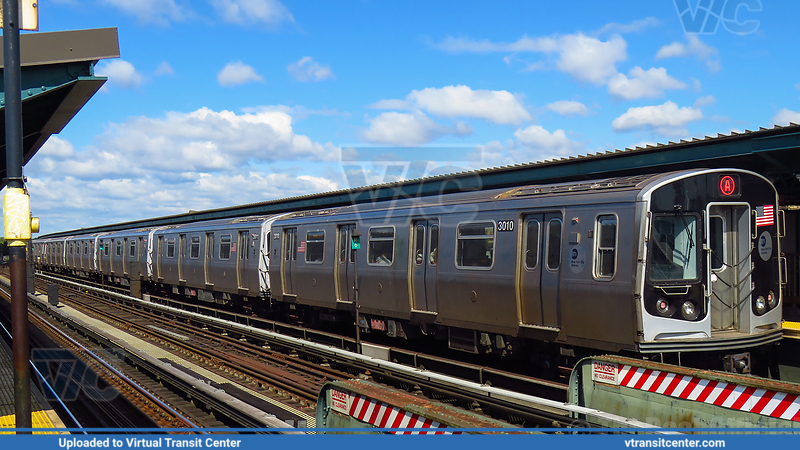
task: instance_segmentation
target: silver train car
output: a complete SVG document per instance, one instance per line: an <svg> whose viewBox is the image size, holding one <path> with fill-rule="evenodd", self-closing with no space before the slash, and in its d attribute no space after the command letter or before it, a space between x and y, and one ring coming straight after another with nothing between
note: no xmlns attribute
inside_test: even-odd
<svg viewBox="0 0 800 450"><path fill-rule="evenodd" d="M147 252L147 290L166 290L208 301L259 304L259 310L306 323L333 322L354 323L357 308L361 331L401 338L435 336L457 350L508 356L533 355L551 367L562 357L578 357L597 352L622 352L670 362L670 358L710 357L712 368L722 360L732 361L730 370L747 371L752 361L749 351L780 341L782 270L779 236L781 221L776 190L767 179L755 173L736 169L685 171L599 180L450 194L272 216L180 225L149 231L138 254ZM40 265L80 273L91 261L66 257L70 244L91 255L92 240L107 242L108 236L80 236L36 241ZM133 239L135 232L121 233L122 239ZM94 270L104 267L98 258Z"/></svg>

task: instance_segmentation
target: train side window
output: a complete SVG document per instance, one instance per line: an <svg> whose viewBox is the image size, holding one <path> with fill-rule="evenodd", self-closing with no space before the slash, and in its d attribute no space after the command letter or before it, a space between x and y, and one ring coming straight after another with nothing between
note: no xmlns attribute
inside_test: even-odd
<svg viewBox="0 0 800 450"><path fill-rule="evenodd" d="M595 259L594 264L595 278L611 278L615 275L616 261L617 231L617 218L613 215L602 215L597 217L596 222Z"/></svg>
<svg viewBox="0 0 800 450"><path fill-rule="evenodd" d="M436 266L438 262L439 231L439 226L434 224L430 226L429 260L429 266Z"/></svg>
<svg viewBox="0 0 800 450"><path fill-rule="evenodd" d="M104 256L109 256L110 251L109 246L110 248L110 243L106 242L104 242L104 245L103 250Z"/></svg>
<svg viewBox="0 0 800 450"><path fill-rule="evenodd" d="M551 219L548 223L547 252L547 268L550 270L556 270L560 267L561 257L561 245L562 223L561 219Z"/></svg>
<svg viewBox="0 0 800 450"><path fill-rule="evenodd" d="M347 251L349 244L347 237L348 235L347 229L343 227L340 229L339 244L339 262L343 264L346 260L347 255Z"/></svg>
<svg viewBox="0 0 800 450"><path fill-rule="evenodd" d="M267 232L266 238L267 252L267 256L270 254L271 250L271 232Z"/></svg>
<svg viewBox="0 0 800 450"><path fill-rule="evenodd" d="M200 254L200 237L198 236L193 236L191 237L190 248L190 258L194 259L198 259Z"/></svg>
<svg viewBox="0 0 800 450"><path fill-rule="evenodd" d="M415 227L415 249L414 251L415 265L419 266L423 264L424 260L424 247L425 229L424 225L420 224Z"/></svg>
<svg viewBox="0 0 800 450"><path fill-rule="evenodd" d="M134 239L133 238L130 242L129 256L130 258L134 258L136 257L136 253L137 241Z"/></svg>
<svg viewBox="0 0 800 450"><path fill-rule="evenodd" d="M725 268L726 254L725 248L726 249L724 237L725 236L724 223L723 217L719 216L709 216L709 246L711 250L711 268L715 271L720 271Z"/></svg>
<svg viewBox="0 0 800 450"><path fill-rule="evenodd" d="M540 244L540 222L534 218L526 222L525 235L525 241L526 245L525 252L525 267L528 269L534 269L538 264L538 256Z"/></svg>
<svg viewBox="0 0 800 450"><path fill-rule="evenodd" d="M88 242L84 242L84 254L87 254L87 256L89 252L88 251Z"/></svg>
<svg viewBox="0 0 800 450"><path fill-rule="evenodd" d="M230 258L231 248L231 235L223 235L220 237L220 241L219 258L222 260L227 260Z"/></svg>
<svg viewBox="0 0 800 450"><path fill-rule="evenodd" d="M494 254L495 226L493 222L482 222L478 223L463 223L458 225L457 230L457 240L456 263L457 268L479 268L483 267L488 268L492 266Z"/></svg>
<svg viewBox="0 0 800 450"><path fill-rule="evenodd" d="M122 247L122 241L116 241L115 252L116 256L122 256L123 252Z"/></svg>
<svg viewBox="0 0 800 450"><path fill-rule="evenodd" d="M172 239L167 239L166 256L168 258L174 258L175 252L175 240L174 238Z"/></svg>
<svg viewBox="0 0 800 450"><path fill-rule="evenodd" d="M377 265L388 266L393 264L393 255L395 231L394 227L381 227L377 228L370 228L369 233L368 258L368 265Z"/></svg>
<svg viewBox="0 0 800 450"><path fill-rule="evenodd" d="M305 255L305 261L308 263L313 263L320 264L323 262L324 254L324 249L325 231L309 231L307 233Z"/></svg>
<svg viewBox="0 0 800 450"><path fill-rule="evenodd" d="M212 233L207 233L206 236L206 258L212 260L214 259L214 234Z"/></svg>

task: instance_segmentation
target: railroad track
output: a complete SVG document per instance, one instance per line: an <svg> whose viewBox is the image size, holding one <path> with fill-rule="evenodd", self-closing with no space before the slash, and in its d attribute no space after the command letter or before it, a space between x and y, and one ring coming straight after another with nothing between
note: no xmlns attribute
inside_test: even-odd
<svg viewBox="0 0 800 450"><path fill-rule="evenodd" d="M102 355L89 349L77 339L65 332L41 314L34 310L29 312L29 321L50 340L38 336L31 341L38 350L33 358L52 386L61 385L62 389L52 392L61 395L61 401L74 410L82 427L97 428L170 428L199 429L198 422L172 406L106 361ZM79 375L79 379L67 380L59 377L65 369L61 364L66 364L70 373ZM6 302L10 302L10 291L0 287L0 295ZM56 345L70 352L70 356L55 349ZM84 383L71 386L63 384L77 381ZM96 380L91 374L97 375Z"/></svg>
<svg viewBox="0 0 800 450"><path fill-rule="evenodd" d="M143 339L154 341L164 348L189 359L198 359L232 381L244 381L264 389L275 388L287 397L305 407L315 404L320 387L327 381L348 378L348 373L295 357L288 357L283 354L238 338L196 327L159 314L135 308L109 300L97 293L80 291L70 287L64 287L63 301L90 313L98 318Z"/></svg>
<svg viewBox="0 0 800 450"><path fill-rule="evenodd" d="M195 313L184 313L161 305L107 292L88 300L66 299L82 303L84 308L95 308L95 314L105 315L109 321L118 320L120 314L148 314L145 323L126 325L142 335L157 339L167 346L179 348L187 336L192 340L203 340L206 346L195 354L220 367L234 378L272 386L281 391L289 392L292 399L310 407L320 384L326 380L360 376L452 404L525 426L569 426L572 422L562 411L542 410L463 391L451 386L422 382L417 378L385 370L362 360L338 356L307 346L288 346L285 341L266 339L257 329L266 329L280 334L299 337L304 340L320 342L343 349L355 349L355 341L348 337L315 331L253 317L165 299L154 299ZM401 349L391 348L390 359L398 363L408 364L426 371L441 368L483 385L510 388L529 395L544 392L558 399L565 397L566 385L508 372ZM302 362L304 368L291 370L312 370L318 381L309 381L308 375L302 375L298 380L296 371L290 383L272 385L274 379L265 379L273 369L262 361L269 358L287 365ZM234 324L245 324L256 329L254 333L245 332ZM91 289L81 289L68 296L88 295ZM231 326L221 325L215 318L222 317L231 322ZM197 313L206 313L212 317L207 318ZM265 347L279 352L265 352ZM55 282L55 278L47 277L48 282ZM158 328L169 329L160 334ZM232 360L223 362L234 353ZM72 284L62 283L65 287Z"/></svg>

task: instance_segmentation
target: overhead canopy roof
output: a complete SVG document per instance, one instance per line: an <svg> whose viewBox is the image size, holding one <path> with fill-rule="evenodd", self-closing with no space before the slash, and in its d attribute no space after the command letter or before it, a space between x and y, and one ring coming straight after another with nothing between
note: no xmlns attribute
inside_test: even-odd
<svg viewBox="0 0 800 450"><path fill-rule="evenodd" d="M183 223L193 221L306 210L393 199L435 195L452 192L617 177L695 168L741 168L758 172L773 180L784 202L800 203L800 182L797 178L800 168L800 125L793 124L788 126L729 134L632 149L618 150L541 162L536 162L357 188L203 211L97 227L46 235L50 237Z"/></svg>
<svg viewBox="0 0 800 450"><path fill-rule="evenodd" d="M52 134L58 134L100 88L108 79L94 76L94 65L101 59L120 57L117 28L97 29L46 33L24 34L20 36L23 131L23 162L27 163ZM0 147L5 156L5 91L0 82ZM4 157L0 159L0 177L6 178L6 161ZM0 73L2 73L3 51L2 37L0 37ZM3 179L0 187L4 187L6 183Z"/></svg>

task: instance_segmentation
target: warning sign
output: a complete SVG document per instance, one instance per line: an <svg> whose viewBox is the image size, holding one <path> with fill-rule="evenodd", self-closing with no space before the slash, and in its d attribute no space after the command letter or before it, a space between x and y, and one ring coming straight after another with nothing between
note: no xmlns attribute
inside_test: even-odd
<svg viewBox="0 0 800 450"><path fill-rule="evenodd" d="M329 391L331 396L330 403L330 407L335 411L345 414L349 414L349 409L350 397L347 392L339 391L335 389L332 389Z"/></svg>
<svg viewBox="0 0 800 450"><path fill-rule="evenodd" d="M619 385L618 374L618 366L616 363L612 363L600 361L593 361L592 368L592 380L598 382L616 385Z"/></svg>

